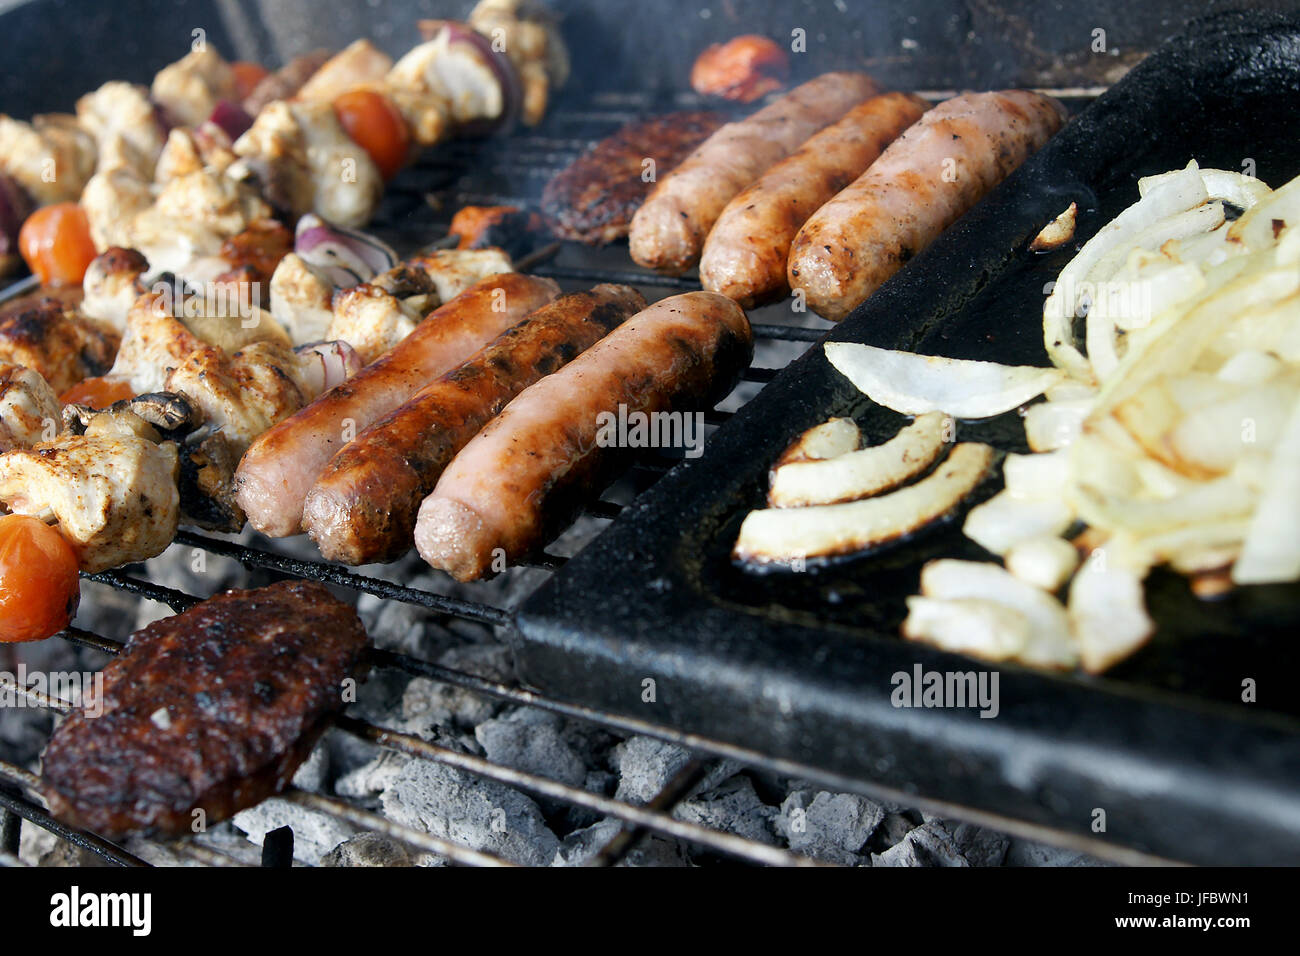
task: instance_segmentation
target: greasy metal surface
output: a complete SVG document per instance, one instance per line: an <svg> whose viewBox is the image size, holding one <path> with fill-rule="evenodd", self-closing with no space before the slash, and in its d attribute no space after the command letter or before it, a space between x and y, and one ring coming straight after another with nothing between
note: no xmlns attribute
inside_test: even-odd
<svg viewBox="0 0 1300 956"><path fill-rule="evenodd" d="M604 535L537 591L521 610L519 657L525 679L547 690L581 691L586 702L878 784L1194 862L1296 862L1300 855L1300 705L1288 686L1297 665L1300 587L1250 588L1216 604L1198 603L1172 574L1153 575L1148 600L1161 629L1152 645L1102 679L1000 667L1000 715L982 720L973 710L896 708L889 702L897 672L989 670L988 665L903 642L896 634L904 596L915 591L920 562L937 554L981 554L955 528L871 559L804 574L754 576L731 567L727 553L743 514L761 501L769 463L795 434L834 415L852 414L875 441L893 432L899 420L856 394L813 347L716 434L703 457L672 472L624 513ZM1043 290L1072 251L1036 258L1024 250L1029 238L1074 199L1083 210L1076 246L1136 197L1136 177L1198 161L1236 170L1249 158L1265 181L1278 186L1300 171L1300 33L1295 22L1259 16L1216 19L1154 56L1090 108L999 190L894 279L830 337L954 356L1043 364L1040 325ZM963 429L965 435L1017 448L1019 423L1006 419ZM1259 703L1241 703L1241 681L1258 680ZM1098 808L1106 813L1106 831L1093 832ZM655 680L654 702L644 700L645 680Z"/></svg>

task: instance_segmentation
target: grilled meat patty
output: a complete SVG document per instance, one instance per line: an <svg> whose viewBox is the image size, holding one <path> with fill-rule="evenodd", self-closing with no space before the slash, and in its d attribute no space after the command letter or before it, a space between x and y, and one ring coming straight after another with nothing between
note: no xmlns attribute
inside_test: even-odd
<svg viewBox="0 0 1300 956"><path fill-rule="evenodd" d="M644 160L654 159L656 178L672 170L724 123L722 114L703 111L676 112L629 124L601 142L554 177L545 188L542 199L542 212L555 235L595 245L609 242L627 236L631 219L654 186L654 178L646 182Z"/></svg>
<svg viewBox="0 0 1300 956"><path fill-rule="evenodd" d="M56 818L112 837L139 830L174 835L192 832L200 815L209 826L283 789L326 725L327 717L343 707L345 679L363 675L367 638L356 612L316 582L292 581L254 590L224 592L181 614L154 623L132 635L121 654L104 669L103 713L93 718L79 710L59 727L44 751L43 792Z"/></svg>

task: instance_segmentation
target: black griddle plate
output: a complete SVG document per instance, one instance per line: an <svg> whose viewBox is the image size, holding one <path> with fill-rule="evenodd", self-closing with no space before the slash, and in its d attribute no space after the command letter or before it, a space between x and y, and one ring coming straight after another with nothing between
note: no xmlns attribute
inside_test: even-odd
<svg viewBox="0 0 1300 956"><path fill-rule="evenodd" d="M1148 581L1148 604L1160 627L1151 645L1101 679L1000 666L1000 713L986 720L970 709L898 709L890 703L897 672L992 670L991 665L906 642L897 636L905 596L916 592L920 564L936 556L987 557L954 526L883 555L806 573L755 575L733 568L727 555L745 512L762 504L769 464L796 434L834 415L853 415L873 442L890 436L902 419L862 398L813 347L715 435L701 458L676 468L526 602L518 617L518 660L525 679L547 690L854 780L1186 861L1208 863L1300 863L1300 586L1250 587L1212 604L1196 600L1174 574L1157 572ZM1040 328L1044 288L1084 241L1137 197L1136 178L1187 164L1249 170L1276 188L1300 172L1300 20L1265 14L1232 14L1199 21L1133 71L829 335L829 339L1013 363L1046 364ZM1080 204L1079 228L1073 244L1044 257L1025 252L1029 239L1073 200ZM964 428L962 435L1020 451L1024 431L1013 416ZM1257 684L1257 703L1242 703L1243 680ZM655 681L653 702L644 700L647 677Z"/></svg>

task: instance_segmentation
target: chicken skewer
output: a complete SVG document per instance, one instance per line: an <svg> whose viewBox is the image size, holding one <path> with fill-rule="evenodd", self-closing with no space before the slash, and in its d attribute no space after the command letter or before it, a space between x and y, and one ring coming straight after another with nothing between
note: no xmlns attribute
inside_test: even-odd
<svg viewBox="0 0 1300 956"><path fill-rule="evenodd" d="M237 102L242 64L227 64L211 46L200 46L158 74L150 91L120 81L107 84L78 101L76 116L39 117L30 124L0 116L0 171L9 177L11 189L28 192L41 205L80 200L97 251L114 245L140 249L154 264L202 281L202 264L216 255L221 244L273 210L292 219L313 211L334 224L357 227L369 220L382 194L383 184L419 150L454 135L510 122L521 109L525 123L539 122L550 92L567 77L567 54L546 10L526 0L482 0L464 24L444 20L422 24L430 36L395 63L367 41L359 41L321 64L319 55L299 58ZM51 165L57 170L54 186L46 183ZM16 226L22 217L0 215ZM171 119L186 124L167 131ZM169 251L181 262L168 263Z"/></svg>

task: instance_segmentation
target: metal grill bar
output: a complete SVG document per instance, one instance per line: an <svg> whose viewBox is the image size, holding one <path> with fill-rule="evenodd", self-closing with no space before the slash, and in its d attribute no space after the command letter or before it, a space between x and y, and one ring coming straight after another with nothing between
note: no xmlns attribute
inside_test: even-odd
<svg viewBox="0 0 1300 956"><path fill-rule="evenodd" d="M411 735L376 726L344 715L336 720L336 727L358 737L410 756L433 760L504 784L622 820L665 835L756 862L781 866L814 866L817 862L779 849L675 819L664 814L578 789L538 775L499 765L471 754L461 754Z"/></svg>
<svg viewBox="0 0 1300 956"><path fill-rule="evenodd" d="M216 554L233 558L246 565L275 571L288 576L311 579L340 586L385 598L425 607L438 613L496 626L506 626L510 621L509 612L486 604L441 595L350 572L338 566L288 557L182 530L177 533L175 540L179 543L205 549Z"/></svg>
<svg viewBox="0 0 1300 956"><path fill-rule="evenodd" d="M114 843L103 838L62 824L33 802L11 794L5 787L0 787L0 807L54 834L70 844L93 854L115 865L135 867L148 865L145 861ZM38 781L35 775L6 762L0 761L0 777L16 782L31 792L38 792Z"/></svg>

